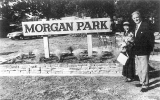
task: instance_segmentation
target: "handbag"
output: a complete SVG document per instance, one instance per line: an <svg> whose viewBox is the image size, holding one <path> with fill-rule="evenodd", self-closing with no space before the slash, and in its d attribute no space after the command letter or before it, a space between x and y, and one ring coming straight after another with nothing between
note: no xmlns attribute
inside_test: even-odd
<svg viewBox="0 0 160 100"><path fill-rule="evenodd" d="M125 55L122 53L121 52L117 58L117 61L121 63L123 65L125 65L129 57Z"/></svg>

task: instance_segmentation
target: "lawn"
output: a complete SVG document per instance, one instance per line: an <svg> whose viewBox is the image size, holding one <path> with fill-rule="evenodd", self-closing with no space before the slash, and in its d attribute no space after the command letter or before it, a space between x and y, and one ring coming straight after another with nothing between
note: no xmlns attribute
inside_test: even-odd
<svg viewBox="0 0 160 100"><path fill-rule="evenodd" d="M12 59L11 60L6 62L5 64L9 64L22 63L24 64L29 63L27 64L34 63L54 63L58 62L67 63L89 63L87 62L94 63L99 63L111 61L109 60L113 58L115 61L114 56L111 52L113 52L114 48L111 49L111 47L105 45L101 45L99 38L95 37L93 37L93 49L99 50L99 55L98 53L99 58L97 57L96 52L93 52L94 56L92 57L87 57L88 53L87 52L87 38L85 37L75 37L68 35L64 35L66 36L61 36L53 37L49 38L50 57L49 59L45 59L44 56L44 50L43 43L43 39L22 40L18 40L2 39L0 41L2 43L0 46L2 49L0 50L0 54L3 58L16 58L16 61L13 62ZM107 49L109 51L104 52L100 51L102 47ZM36 62L35 61L37 58L34 57L39 57L40 61ZM23 55L23 59L16 57ZM81 55L80 56L80 52L83 51L83 54ZM60 57L58 56L61 56L61 61L59 61ZM101 57L103 59L98 59ZM70 52L73 51L73 53ZM58 57L59 59L56 58Z"/></svg>
<svg viewBox="0 0 160 100"><path fill-rule="evenodd" d="M135 84L138 84L138 80L130 83L125 82L123 77L106 77L102 76L92 77L73 76L67 77L69 76L61 77L52 76L48 77L42 77L38 76L34 77L24 76L21 76L17 77L1 77L0 80L0 87L1 85L0 92L0 98L3 100L160 100L160 78L156 76L153 80L153 75L150 81L150 87L148 92L144 93L139 92L141 88L135 87Z"/></svg>
<svg viewBox="0 0 160 100"><path fill-rule="evenodd" d="M97 76L92 77L80 76L64 76L66 77L58 76L50 76L46 77L38 76L24 76L0 77L0 99L3 100L160 100L160 67L160 62L152 61L150 61L150 63L152 70L150 70L150 84L149 91L145 93L141 93L139 88L134 85L139 83L138 82L137 80L133 82L129 83L125 82L124 77L117 77ZM29 52L36 50L34 49L39 49L37 50L44 55L43 46L43 39L21 40L12 40L5 38L1 39L0 40L1 44L0 45L1 50L0 51L0 56L4 58L14 57L16 55L21 54L19 53L29 54ZM59 49L64 52L67 52L67 48L71 46L74 50L77 49L87 49L87 41L86 37L72 37L68 35L66 36L62 36L52 37L49 39L50 49L51 54L53 54L56 49ZM93 47L100 47L99 41L97 37L93 37ZM66 58L62 63L68 61ZM76 58L74 58L70 61L69 59L69 62L73 61ZM53 63L52 59L51 62L46 62L49 63ZM82 64L85 60L82 60ZM102 62L105 63L105 61ZM97 60L96 58L95 61ZM75 62L77 61L76 59Z"/></svg>

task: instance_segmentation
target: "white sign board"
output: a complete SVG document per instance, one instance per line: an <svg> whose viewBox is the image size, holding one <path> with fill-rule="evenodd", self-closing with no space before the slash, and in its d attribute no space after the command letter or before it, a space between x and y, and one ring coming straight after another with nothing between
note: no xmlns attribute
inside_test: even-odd
<svg viewBox="0 0 160 100"><path fill-rule="evenodd" d="M85 19L69 20L62 20L46 21L42 21L26 22L22 22L23 32L24 36L35 35L43 35L60 34L65 34L82 33L89 33L106 32L111 32L111 22L110 18L97 18L93 19Z"/></svg>

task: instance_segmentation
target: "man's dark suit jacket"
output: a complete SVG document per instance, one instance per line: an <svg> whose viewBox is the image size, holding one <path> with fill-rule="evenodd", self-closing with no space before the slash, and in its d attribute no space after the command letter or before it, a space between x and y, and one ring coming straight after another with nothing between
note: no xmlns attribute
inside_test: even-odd
<svg viewBox="0 0 160 100"><path fill-rule="evenodd" d="M134 40L135 46L135 55L141 56L145 55L149 55L153 49L154 45L154 36L153 32L150 27L148 23L142 21L142 22L137 32L136 36Z"/></svg>

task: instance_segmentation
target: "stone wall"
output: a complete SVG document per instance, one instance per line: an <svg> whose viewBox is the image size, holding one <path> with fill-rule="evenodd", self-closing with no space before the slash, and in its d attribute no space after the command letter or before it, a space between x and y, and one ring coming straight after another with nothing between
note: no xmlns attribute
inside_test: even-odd
<svg viewBox="0 0 160 100"><path fill-rule="evenodd" d="M0 65L0 76L19 76L23 75L36 76L36 75L41 76L48 76L52 75L59 76L93 76L97 75L108 76L121 76L122 70L122 65L121 65L118 63L86 63L80 64L82 63L73 64L61 63L57 63L55 64L6 64Z"/></svg>

